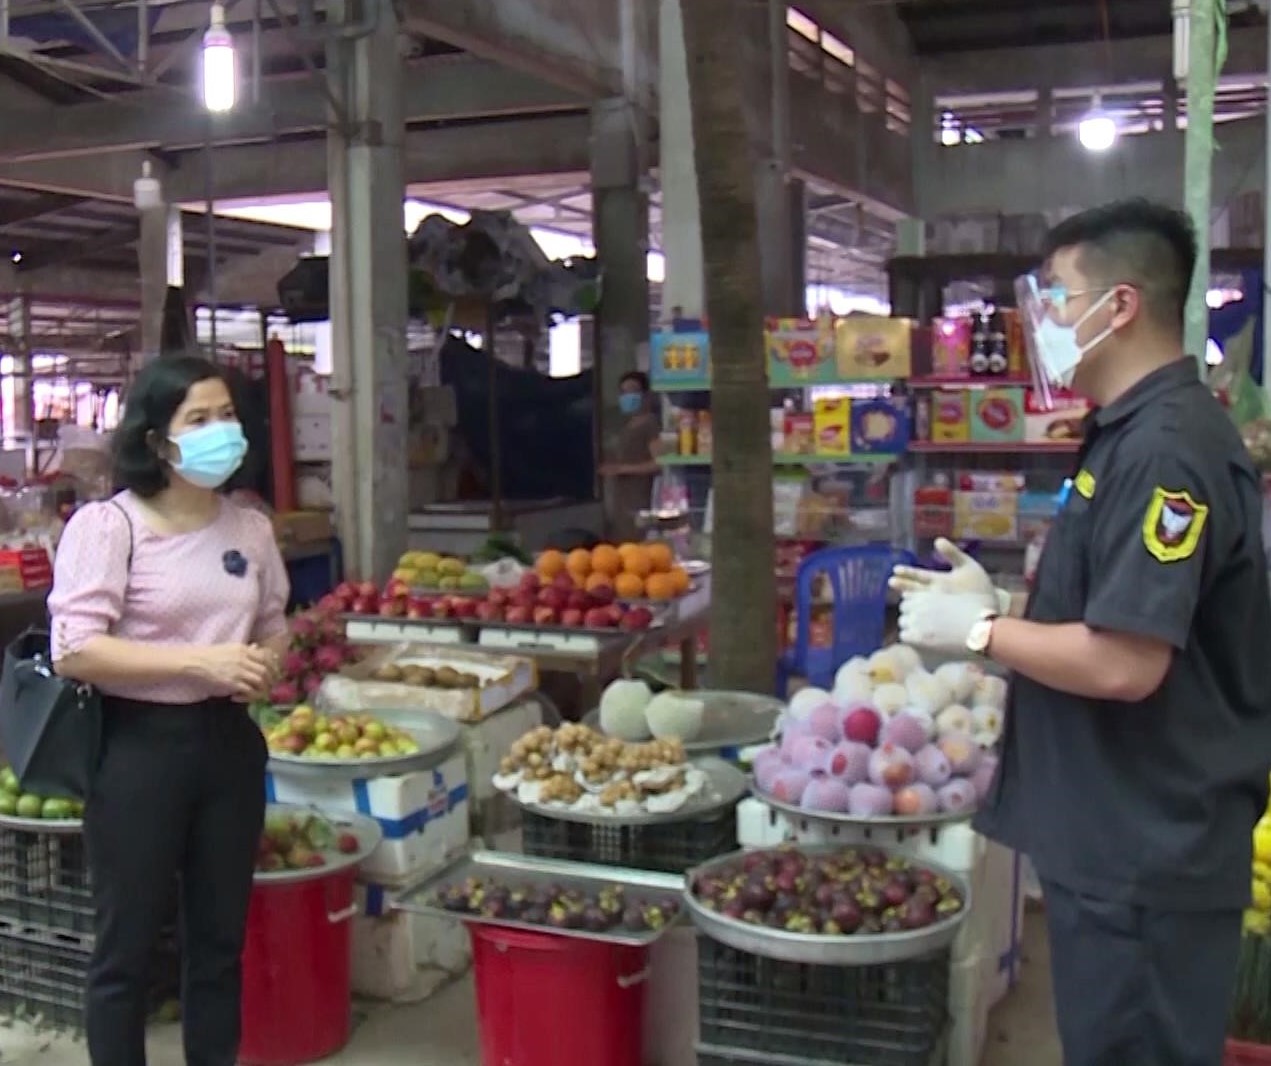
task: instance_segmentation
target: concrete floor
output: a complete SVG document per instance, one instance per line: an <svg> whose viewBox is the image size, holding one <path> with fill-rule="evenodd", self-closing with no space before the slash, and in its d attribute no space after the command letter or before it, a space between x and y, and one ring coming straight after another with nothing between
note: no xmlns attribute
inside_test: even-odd
<svg viewBox="0 0 1271 1066"><path fill-rule="evenodd" d="M357 1009L355 1036L346 1051L327 1061L334 1066L480 1066L471 980L463 980L445 989L426 1002L412 1006L373 1006ZM1019 985L990 1016L983 1066L1063 1066L1054 1027L1050 993L1048 952L1042 915L1030 913L1026 919L1022 976ZM82 1042L32 1031L29 1027L0 1028L0 1062L7 1066L84 1066L86 1055ZM152 1030L149 1066L182 1066L179 1028L167 1024Z"/></svg>

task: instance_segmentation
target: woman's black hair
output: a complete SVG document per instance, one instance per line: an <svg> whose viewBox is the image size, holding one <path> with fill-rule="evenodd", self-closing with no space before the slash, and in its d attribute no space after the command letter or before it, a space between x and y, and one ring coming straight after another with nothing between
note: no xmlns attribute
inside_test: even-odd
<svg viewBox="0 0 1271 1066"><path fill-rule="evenodd" d="M152 498L168 486L169 480L167 466L156 451L155 440L165 440L173 417L193 385L206 380L226 380L222 370L212 362L197 356L160 357L146 365L135 378L126 394L122 418L113 435L114 480L117 489L128 489L143 498Z"/></svg>
<svg viewBox="0 0 1271 1066"><path fill-rule="evenodd" d="M627 371L620 379L619 384L620 387L629 381L634 383L640 388L642 392L648 393L650 390L650 379L647 373L637 370Z"/></svg>

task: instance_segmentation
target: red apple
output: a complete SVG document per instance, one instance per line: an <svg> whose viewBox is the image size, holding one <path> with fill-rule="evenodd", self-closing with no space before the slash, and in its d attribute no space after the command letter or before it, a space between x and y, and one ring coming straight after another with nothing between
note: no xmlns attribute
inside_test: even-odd
<svg viewBox="0 0 1271 1066"><path fill-rule="evenodd" d="M477 616L478 601L471 598L456 597L451 600L451 606L454 617L461 619L471 619Z"/></svg>
<svg viewBox="0 0 1271 1066"><path fill-rule="evenodd" d="M507 609L505 615L505 619L508 623L520 625L524 625L529 623L531 619L531 607L519 605L514 605Z"/></svg>
<svg viewBox="0 0 1271 1066"><path fill-rule="evenodd" d="M377 597L379 593L378 587L372 582L367 581L360 583L357 587L357 595L365 597Z"/></svg>
<svg viewBox="0 0 1271 1066"><path fill-rule="evenodd" d="M588 593L583 590L573 589L568 594L566 605L567 609L584 612L595 605Z"/></svg>
<svg viewBox="0 0 1271 1066"><path fill-rule="evenodd" d="M404 600L393 599L384 601L380 603L378 613L384 617L403 617L406 613L407 608Z"/></svg>
<svg viewBox="0 0 1271 1066"><path fill-rule="evenodd" d="M558 613L554 608L544 605L540 605L534 609L533 616L533 624L545 626L557 624L558 618Z"/></svg>
<svg viewBox="0 0 1271 1066"><path fill-rule="evenodd" d="M483 622L495 622L503 620L504 614L504 608L490 601L477 603L476 610L476 617Z"/></svg>
<svg viewBox="0 0 1271 1066"><path fill-rule="evenodd" d="M616 626L620 624L626 612L625 608L621 604L613 603L604 608L608 612L611 625Z"/></svg>
<svg viewBox="0 0 1271 1066"><path fill-rule="evenodd" d="M614 623L608 607L596 607L587 611L584 617L584 623L587 628L594 629L601 629L612 628Z"/></svg>
<svg viewBox="0 0 1271 1066"><path fill-rule="evenodd" d="M334 595L345 601L350 603L360 595L358 588L353 582L345 581L339 584L334 591Z"/></svg>
<svg viewBox="0 0 1271 1066"><path fill-rule="evenodd" d="M443 597L433 602L432 609L432 615L434 618L445 619L451 618L453 613L451 603Z"/></svg>
<svg viewBox="0 0 1271 1066"><path fill-rule="evenodd" d="M615 596L613 588L607 585L600 585L587 592L593 603L599 606L605 606L614 602Z"/></svg>
<svg viewBox="0 0 1271 1066"><path fill-rule="evenodd" d="M410 589L406 582L398 578L390 578L385 586L383 594L384 598L392 599L404 597L409 595Z"/></svg>
<svg viewBox="0 0 1271 1066"><path fill-rule="evenodd" d="M334 614L346 613L349 608L349 601L336 594L332 593L324 596L320 599L317 606L319 610L325 613Z"/></svg>
<svg viewBox="0 0 1271 1066"><path fill-rule="evenodd" d="M539 606L548 607L556 611L560 611L567 605L568 597L566 593L555 586L543 589L538 593L537 602Z"/></svg>
<svg viewBox="0 0 1271 1066"><path fill-rule="evenodd" d="M623 630L634 631L648 629L653 623L653 614L648 608L641 606L636 606L627 611L621 619L620 626Z"/></svg>
<svg viewBox="0 0 1271 1066"><path fill-rule="evenodd" d="M432 602L415 602L408 603L406 611L406 617L413 620L427 619L433 616Z"/></svg>
<svg viewBox="0 0 1271 1066"><path fill-rule="evenodd" d="M536 593L540 586L540 580L537 574L532 571L528 571L521 576L518 588L524 592Z"/></svg>
<svg viewBox="0 0 1271 1066"><path fill-rule="evenodd" d="M563 572L555 576L551 587L564 593L569 593L575 591L576 587L573 579L567 572Z"/></svg>
<svg viewBox="0 0 1271 1066"><path fill-rule="evenodd" d="M351 609L353 613L361 615L371 615L377 613L378 607L378 597L371 597L359 596L351 603Z"/></svg>
<svg viewBox="0 0 1271 1066"><path fill-rule="evenodd" d="M565 627L574 628L581 627L584 623L585 611L573 607L565 609L561 614L560 619L560 624Z"/></svg>
<svg viewBox="0 0 1271 1066"><path fill-rule="evenodd" d="M537 605L537 595L535 591L519 589L510 598L511 605L524 608L528 611L532 611L533 607Z"/></svg>
<svg viewBox="0 0 1271 1066"><path fill-rule="evenodd" d="M505 608L511 603L511 595L506 589L495 588L490 591L487 597L487 602L500 609Z"/></svg>

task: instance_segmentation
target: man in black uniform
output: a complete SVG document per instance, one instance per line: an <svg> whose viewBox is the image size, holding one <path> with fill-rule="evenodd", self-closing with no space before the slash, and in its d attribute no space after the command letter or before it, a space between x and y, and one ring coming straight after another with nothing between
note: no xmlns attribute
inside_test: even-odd
<svg viewBox="0 0 1271 1066"><path fill-rule="evenodd" d="M1091 210L1063 222L1047 236L1045 275L1021 289L1035 357L1052 384L1070 384L1094 404L1067 498L1050 531L1023 619L1008 616L985 571L959 553L947 575L903 569L892 580L903 591L901 639L918 646L979 652L1014 672L999 772L976 822L977 829L1030 856L1044 884L1057 1012L1067 1066L1219 1066L1251 868L1251 830L1265 807L1271 750L1271 599L1261 536L1261 481L1229 417L1198 378L1198 366L1182 348L1183 307L1196 256L1194 233L1186 215L1133 200Z"/></svg>

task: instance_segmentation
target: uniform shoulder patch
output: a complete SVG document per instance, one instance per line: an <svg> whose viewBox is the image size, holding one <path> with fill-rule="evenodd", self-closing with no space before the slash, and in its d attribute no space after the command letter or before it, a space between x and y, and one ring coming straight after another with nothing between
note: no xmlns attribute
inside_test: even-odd
<svg viewBox="0 0 1271 1066"><path fill-rule="evenodd" d="M1194 554L1199 544L1209 512L1209 506L1198 502L1185 490L1168 490L1158 485L1154 490L1142 523L1142 536L1145 547L1149 554L1163 564L1186 560Z"/></svg>
<svg viewBox="0 0 1271 1066"><path fill-rule="evenodd" d="M1082 468L1073 479L1073 487L1078 494L1087 500L1093 499L1096 487L1096 480L1093 474L1087 469Z"/></svg>

